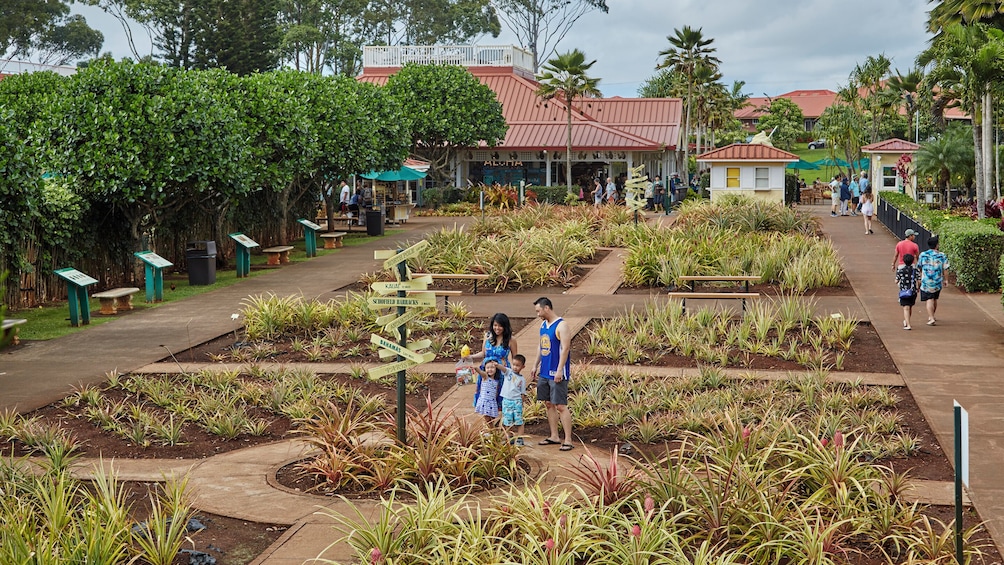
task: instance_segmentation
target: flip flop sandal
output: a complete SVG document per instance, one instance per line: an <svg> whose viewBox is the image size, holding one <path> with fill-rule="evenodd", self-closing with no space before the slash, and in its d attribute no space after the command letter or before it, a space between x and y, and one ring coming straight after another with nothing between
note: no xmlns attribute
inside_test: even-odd
<svg viewBox="0 0 1004 565"><path fill-rule="evenodd" d="M556 445L561 444L559 443L561 442L552 440L549 438L545 438L545 439L539 442L538 441L538 445Z"/></svg>
<svg viewBox="0 0 1004 565"><path fill-rule="evenodd" d="M568 444L562 444L562 445L559 449L559 451L569 451L573 449L574 449L574 445Z"/></svg>

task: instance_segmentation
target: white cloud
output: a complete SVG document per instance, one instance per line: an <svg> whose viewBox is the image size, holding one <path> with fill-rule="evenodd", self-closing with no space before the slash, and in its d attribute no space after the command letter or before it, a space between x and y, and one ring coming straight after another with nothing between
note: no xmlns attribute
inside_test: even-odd
<svg viewBox="0 0 1004 565"><path fill-rule="evenodd" d="M590 74L601 79L600 86L605 95L634 96L639 85L654 74L659 52L670 46L666 38L684 25L702 29L706 38L713 38L726 84L746 80L744 91L758 96L765 92L774 95L797 89L835 89L844 84L855 64L863 62L866 57L883 53L893 61L893 67L907 71L928 40L925 23L928 4L919 0L801 0L608 0L609 14L596 11L583 16L558 47L559 52L578 48L597 61ZM83 14L91 25L105 33L105 51L111 51L116 58L130 55L119 21L98 9L74 3L74 12ZM139 25L132 26L141 54L150 51L150 40ZM499 38L482 38L481 44L515 42L505 29Z"/></svg>

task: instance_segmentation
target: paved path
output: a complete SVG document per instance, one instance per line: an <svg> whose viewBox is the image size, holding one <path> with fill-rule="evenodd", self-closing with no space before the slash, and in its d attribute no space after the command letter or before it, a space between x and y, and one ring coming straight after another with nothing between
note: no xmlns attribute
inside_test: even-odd
<svg viewBox="0 0 1004 565"><path fill-rule="evenodd" d="M996 296L967 297L951 289L944 291L938 327L923 326L923 312L911 332L902 331L890 264L894 238L886 232L865 236L858 218L822 218L824 228L841 252L846 270L858 297L820 298L818 308L823 311L841 311L872 321L903 375L872 375L870 379L887 385L906 381L946 452L951 453L951 399L957 399L970 410L972 461L972 495L995 540L1004 540L1004 493L994 469L1004 450L999 441L1004 425L994 408L1000 401L993 385L1004 353L1004 314ZM413 219L402 236L380 239L287 267L214 292L142 312L47 343L37 343L2 357L0 410L15 406L23 412L58 400L77 382L99 382L107 371L154 370L166 368L152 363L165 356L162 344L175 352L232 331L230 315L247 295L271 292L331 298L335 289L355 281L360 273L379 269L371 252L455 220ZM200 461L120 460L112 463L123 480L160 480L164 474L189 472L199 497L198 506L205 511L252 520L292 525L286 533L253 563L264 565L298 565L318 555L335 537L332 520L316 511L323 507L343 511L333 500L284 490L269 479L278 467L303 455L302 443L288 441L232 452ZM581 286L563 295L550 295L556 308L573 326L582 327L590 317L612 315L649 297L636 295L609 295L616 287L618 252L593 269ZM513 316L532 316L534 295L512 294L501 296L463 296L473 315L486 316L501 310ZM525 453L541 467L570 464L578 454L529 445ZM918 484L917 496L925 501L947 503L952 490L943 483ZM469 411L469 389L456 387L439 402ZM523 354L534 354L536 324L530 324L517 335ZM328 558L349 557L344 546L326 552ZM95 461L80 462L82 475ZM373 511L373 503L362 503L363 512ZM661 216L648 219L662 223L673 218ZM815 207L817 213L825 214L825 207Z"/></svg>

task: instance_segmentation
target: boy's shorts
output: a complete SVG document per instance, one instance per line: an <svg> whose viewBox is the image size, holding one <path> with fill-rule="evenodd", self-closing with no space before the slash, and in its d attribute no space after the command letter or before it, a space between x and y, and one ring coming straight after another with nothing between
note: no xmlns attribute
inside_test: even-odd
<svg viewBox="0 0 1004 565"><path fill-rule="evenodd" d="M502 426L519 426L524 424L523 413L523 403L522 399L514 399L502 398Z"/></svg>

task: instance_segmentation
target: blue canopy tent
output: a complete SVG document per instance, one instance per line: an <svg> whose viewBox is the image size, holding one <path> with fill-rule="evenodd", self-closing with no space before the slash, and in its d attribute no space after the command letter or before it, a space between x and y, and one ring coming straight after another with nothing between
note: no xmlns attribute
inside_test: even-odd
<svg viewBox="0 0 1004 565"><path fill-rule="evenodd" d="M785 167L789 169L802 170L818 170L820 167L815 163L799 159L798 161L790 163Z"/></svg>
<svg viewBox="0 0 1004 565"><path fill-rule="evenodd" d="M394 171L384 171L378 172L374 171L360 175L362 178L384 182L409 181L414 181L422 179L426 177L428 173L415 170L407 166L403 166L399 169Z"/></svg>

